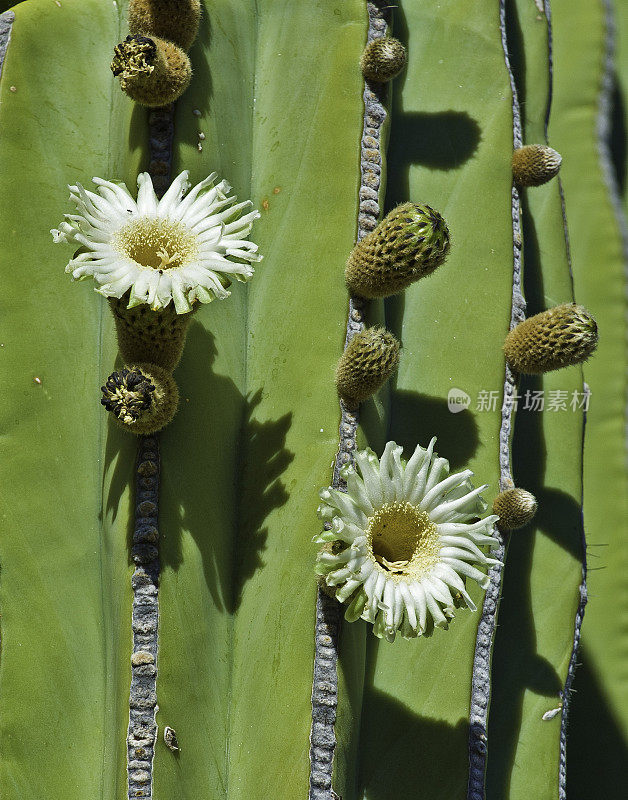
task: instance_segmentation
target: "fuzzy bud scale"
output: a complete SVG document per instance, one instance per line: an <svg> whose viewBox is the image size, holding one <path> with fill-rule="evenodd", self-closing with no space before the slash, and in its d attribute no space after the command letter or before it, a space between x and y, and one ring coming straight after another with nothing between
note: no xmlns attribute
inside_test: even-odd
<svg viewBox="0 0 628 800"><path fill-rule="evenodd" d="M356 334L345 350L337 366L336 373L336 385L339 395L348 406L353 407L369 398L382 386L398 366L400 345L394 335L382 328L370 328Z"/></svg>
<svg viewBox="0 0 628 800"><path fill-rule="evenodd" d="M146 303L131 308L127 308L129 298L128 293L121 298L109 298L109 303L114 317L120 353L126 362L150 362L171 371L175 368L180 360L192 313L177 314L172 304L158 310L152 310Z"/></svg>
<svg viewBox="0 0 628 800"><path fill-rule="evenodd" d="M372 82L387 82L397 76L402 70L406 63L406 49L397 39L390 37L376 38L368 44L362 54L360 61L360 68L365 79Z"/></svg>
<svg viewBox="0 0 628 800"><path fill-rule="evenodd" d="M493 513L499 516L499 529L504 530L514 530L522 527L532 520L537 510L537 501L533 494L521 488L512 488L500 493L493 502Z"/></svg>
<svg viewBox="0 0 628 800"><path fill-rule="evenodd" d="M549 309L525 320L510 331L505 340L504 351L507 361L516 372L527 374L539 374L583 362L593 353L597 345L598 335L596 322L584 307L574 304L564 304Z"/></svg>
<svg viewBox="0 0 628 800"><path fill-rule="evenodd" d="M385 297L399 292L420 278L430 274L444 261L449 251L449 232L443 217L426 204L405 203L392 210L376 228L355 245L348 259L345 276L350 293L366 298Z"/></svg>
<svg viewBox="0 0 628 800"><path fill-rule="evenodd" d="M512 157L512 166L514 182L523 187L532 187L541 185L547 182L557 175L560 169L562 158L558 152L549 146L536 144L524 146L515 150Z"/></svg>

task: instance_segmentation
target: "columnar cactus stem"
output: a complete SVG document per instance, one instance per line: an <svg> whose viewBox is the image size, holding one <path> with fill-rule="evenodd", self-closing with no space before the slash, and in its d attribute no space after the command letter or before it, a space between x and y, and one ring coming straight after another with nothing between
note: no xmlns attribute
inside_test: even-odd
<svg viewBox="0 0 628 800"><path fill-rule="evenodd" d="M486 592L476 642L473 669L469 740L469 758L470 764L467 800L484 800L487 757L487 726L491 687L491 653L496 624L507 539L497 527L494 534L501 544L493 551L494 557L503 563L492 566L489 571L490 582ZM510 330L524 320L526 304L522 294L521 279L522 256L521 207L519 192L517 187L513 182L511 198L513 238L513 282ZM511 455L510 440L512 425L513 397L516 391L516 376L507 363L505 369L504 393L500 431L500 492L514 487L511 471ZM519 100L509 56L506 34L506 11L505 0L500 0L500 26L505 61L509 74L512 93L513 128L513 144L514 150L522 146L522 127Z"/></svg>
<svg viewBox="0 0 628 800"><path fill-rule="evenodd" d="M625 256L628 261L628 231L615 179L608 146L610 122L614 76L613 52L614 44L614 32L609 1L604 0L607 27L605 71L604 80L600 97L600 105L598 119L598 134L601 162L609 185L612 202L620 220ZM566 800L567 778L567 731L571 689L575 675L584 613L588 598L587 579L587 548L584 525L582 523L582 575L579 590L579 601L574 624L574 635L571 655L564 687L561 693L561 706L559 773L558 800ZM553 76L552 25L550 0L544 0L544 7L548 30L550 99L545 120L545 137L547 143ZM560 174L558 180L568 265L572 276L571 258L564 192ZM583 421L583 449L586 427L586 410ZM589 395L589 388L585 382L584 390Z"/></svg>
<svg viewBox="0 0 628 800"><path fill-rule="evenodd" d="M337 796L332 787L333 760L336 744L335 729L338 685L337 666L341 613L340 604L318 588L317 594L314 671L312 695L312 722L310 738L310 767L309 800L334 800ZM380 214L379 197L382 163L381 148L381 128L387 114L380 97L367 83L364 90L364 112L360 159L361 180L359 192L359 207L357 241L361 240L377 226ZM357 409L350 409L341 401L341 419L339 433L339 446L334 465L332 488L345 489L346 485L340 473L342 467L354 460L359 413ZM363 299L351 296L346 331L345 350L355 335L365 329ZM369 1L367 7L369 19L368 42L385 37L388 11Z"/></svg>

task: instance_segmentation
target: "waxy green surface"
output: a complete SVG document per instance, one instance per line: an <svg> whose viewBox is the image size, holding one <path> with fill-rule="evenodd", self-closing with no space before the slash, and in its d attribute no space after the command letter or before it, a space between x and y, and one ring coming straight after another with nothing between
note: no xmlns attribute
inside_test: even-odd
<svg viewBox="0 0 628 800"><path fill-rule="evenodd" d="M338 407L332 373L344 340L347 304L342 271L356 231L363 85L357 64L368 31L365 2L297 4L281 0L207 0L199 38L191 52L194 81L176 108L174 174L189 168L193 184L215 170L263 212L252 233L264 256L250 285L234 284L231 297L196 313L177 376L182 398L180 413L162 437L160 632L155 797L179 799L305 797L308 784L315 589L314 578L317 490L329 483L338 440ZM70 248L53 247L49 231L70 211L65 184L98 176L122 179L133 189L136 173L148 165L146 113L122 96L108 68L113 46L126 36L123 7L95 0L30 1L19 6L0 84L0 234L3 240L0 369L6 391L2 411L2 478L0 718L0 778L5 798L125 798L131 607L129 543L135 441L108 422L99 404L99 388L117 360L113 328L105 300L62 274ZM430 203L447 218L453 242L447 264L399 297L368 309L371 323L383 317L404 344L399 374L390 391L364 407L362 439L379 452L388 437L411 449L438 435L437 450L458 470L470 465L490 504L498 489L498 439L504 368L501 346L511 317L512 239L510 204L511 95L501 47L497 4L451 0L438 6L401 2L394 31L408 46L409 65L394 85L386 210L405 200ZM497 676L489 761L489 798L556 797L558 720L539 721L564 680L573 629L579 559L574 505L578 497L580 416L570 411L518 417L514 474L537 482L546 501L537 529L513 536L506 571L496 663L514 679L515 693ZM421 794L436 800L466 797L471 670L479 612L459 611L450 631L412 642L379 643L363 622L342 628L335 789L345 800L377 800ZM571 298L555 183L531 193L527 208L537 237L525 236L526 286L529 304L551 305ZM526 52L526 134L539 141L547 87L546 29L520 4ZM578 368L547 377L539 389L581 387ZM470 394L470 409L455 416L447 410L447 392L454 387ZM160 738L166 724L176 729L181 751L174 756ZM489 411L477 408L480 391L495 392ZM564 54L575 34L562 12ZM551 127L552 143L567 156L560 129ZM523 630L512 664L510 636ZM480 608L483 591L470 587Z"/></svg>
<svg viewBox="0 0 628 800"><path fill-rule="evenodd" d="M577 366L536 377L524 377L519 386L519 399L513 443L513 473L516 485L533 492L540 507L533 523L510 535L493 660L493 691L489 723L489 746L487 795L491 800L529 798L552 800L558 796L561 713L543 721L543 713L558 707L571 656L583 558L581 508L583 411L577 407L583 399L582 372ZM558 179L541 186L522 190L523 286L528 316L573 299ZM546 143L544 128L550 90L548 21L533 3L521 1L508 6L508 45L520 103L524 144ZM544 413L532 406L534 391L543 391Z"/></svg>
<svg viewBox="0 0 628 800"><path fill-rule="evenodd" d="M155 794L194 798L227 794L252 798L269 788L285 797L307 791L315 586L312 572L318 489L329 482L337 439L338 407L331 378L344 338L347 301L342 268L355 236L362 81L355 66L367 31L365 8L357 1L336 14L328 8L294 10L284 3L259 4L254 16L248 4L208 3L199 44L194 47L195 82L177 110L175 169L189 168L194 182L216 169L264 213L253 234L265 257L250 288L236 285L230 300L202 309L192 323L185 355L177 374L183 400L180 414L162 439L160 648L158 686L160 732L167 723L176 729L182 752L176 757L159 741L155 761ZM5 797L125 797L130 643L129 486L136 442L111 428L98 402L99 387L114 363L116 350L108 308L88 283L73 287L62 271L69 254L53 248L49 231L68 210L66 183L96 175L123 178L132 187L141 156L146 167L146 114L122 96L108 69L112 46L127 34L116 10L97 3L30 4L19 7L2 81L3 224L12 256L5 270L4 381L18 392L5 412L5 485L11 492L2 547L3 652L1 670ZM323 71L312 77L306 58L295 60L305 41L314 56L319 48L308 37L312 24L330 31ZM47 269L46 285L25 288L26 269L41 271ZM66 51L83 54L85 68L68 75ZM328 134L338 116L348 123L332 137ZM340 94L333 75L349 75ZM200 129L207 135L202 153L196 148ZM302 108L297 119L285 110Z"/></svg>
<svg viewBox="0 0 628 800"><path fill-rule="evenodd" d="M399 372L391 387L388 437L404 445L408 456L418 443L425 447L433 435L438 436L437 449L456 471L468 466L475 471L475 484L490 483L485 495L489 503L498 491L498 439L504 372L501 348L510 318L512 275L512 236L510 206L510 158L512 147L511 97L500 38L497 8L483 3L447 2L439 6L403 2L395 12L394 33L408 48L408 67L394 85L388 164L387 210L404 201L427 202L444 215L450 230L452 244L449 259L432 276L417 283L400 296L386 302L386 323L404 343ZM432 638L386 644L368 634L357 796L374 800L421 795L436 799L465 798L468 775L468 724L472 664L479 613L460 609L448 633L437 629ZM472 399L468 410L456 415L449 413L446 396L452 387L465 391ZM478 411L478 392L494 392L492 410ZM483 592L474 584L469 590L480 608ZM379 450L385 437L370 436L373 448Z"/></svg>
<svg viewBox="0 0 628 800"><path fill-rule="evenodd" d="M208 3L204 33L191 53L196 78L177 106L175 171L188 166L195 181L214 169L230 181L241 198L251 197L263 215L251 234L265 256L247 290L235 284L231 299L200 311L193 325L178 375L183 394L190 399L163 437L162 560L159 696L159 722L176 728L182 752L175 758L163 748L155 763L155 795L194 799L226 794L233 798L296 797L307 795L314 640L315 584L313 578L318 490L331 481L331 463L337 448L339 412L332 373L343 346L347 307L342 268L355 238L358 195L362 79L356 66L366 35L366 6L356 0L336 6L326 3L306 7L286 2L218 2ZM198 131L206 133L201 154L197 151ZM364 671L358 659L351 682Z"/></svg>
<svg viewBox="0 0 628 800"><path fill-rule="evenodd" d="M628 746L628 491L625 429L626 389L626 277L619 226L601 164L597 128L607 41L607 25L604 3L554 1L556 91L551 136L565 159L561 172L567 197L566 210L570 229L575 290L578 301L586 306L599 323L600 340L597 353L583 367L584 377L592 391L586 426L584 454L584 516L590 570L588 580L590 598L584 620L580 668L576 679L568 762L568 795L578 800L594 793L613 798L622 795ZM614 3L620 24L618 29L620 92L613 94L612 139L620 175L625 142L625 75L626 27L623 3Z"/></svg>
<svg viewBox="0 0 628 800"><path fill-rule="evenodd" d="M129 490L135 443L112 426L99 406L99 387L113 367L116 350L107 304L88 284L73 285L62 269L73 253L53 245L49 231L70 211L66 184L79 181L87 187L93 175L121 178L133 185L144 140L143 115L135 114L112 81L108 68L111 44L121 36L121 11L109 2L66 0L61 5L33 0L18 7L0 83L0 225L2 278L0 356L3 391L0 466L1 483L0 599L2 647L0 662L0 781L4 798L109 798L125 796L126 735L130 673L130 568L128 546Z"/></svg>

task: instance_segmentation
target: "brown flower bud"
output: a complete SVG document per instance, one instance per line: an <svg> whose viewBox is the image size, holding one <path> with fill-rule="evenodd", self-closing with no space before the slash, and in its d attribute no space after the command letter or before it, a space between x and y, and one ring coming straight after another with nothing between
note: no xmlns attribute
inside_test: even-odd
<svg viewBox="0 0 628 800"><path fill-rule="evenodd" d="M564 304L549 309L525 320L510 331L505 340L504 349L506 359L513 370L520 373L531 374L539 374L583 362L593 353L597 345L598 335L596 322L584 307L574 304Z"/></svg>

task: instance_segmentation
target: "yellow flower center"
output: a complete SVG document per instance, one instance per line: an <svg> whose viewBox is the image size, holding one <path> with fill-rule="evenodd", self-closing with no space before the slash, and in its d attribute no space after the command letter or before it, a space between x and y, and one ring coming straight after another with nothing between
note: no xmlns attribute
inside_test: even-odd
<svg viewBox="0 0 628 800"><path fill-rule="evenodd" d="M366 533L370 552L381 571L396 579L418 579L432 566L437 562L440 547L437 527L430 519L427 513L408 503L399 503L385 504L370 517Z"/></svg>
<svg viewBox="0 0 628 800"><path fill-rule="evenodd" d="M113 246L120 252L140 265L162 271L180 267L192 260L198 255L198 247L195 235L182 223L168 220L148 217L140 217L125 225L115 236Z"/></svg>

